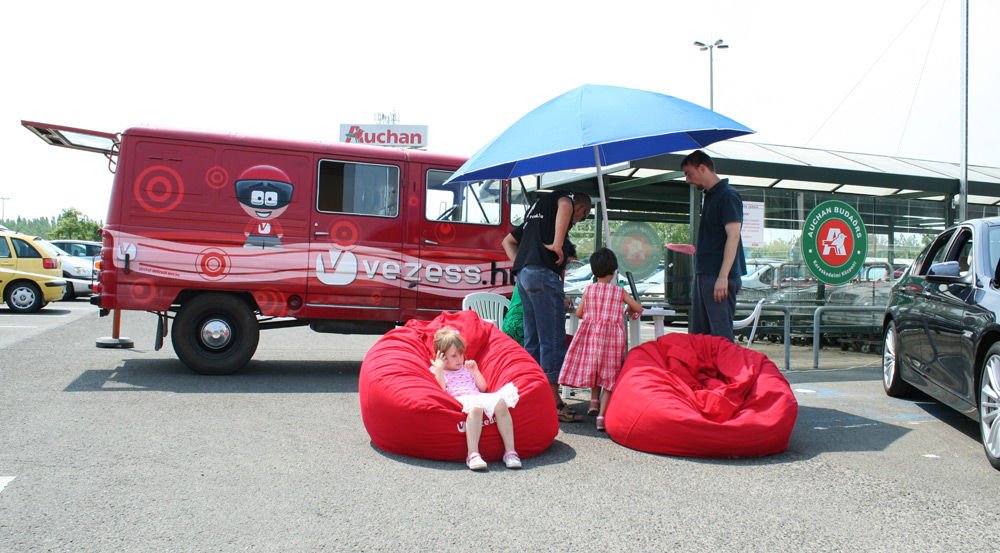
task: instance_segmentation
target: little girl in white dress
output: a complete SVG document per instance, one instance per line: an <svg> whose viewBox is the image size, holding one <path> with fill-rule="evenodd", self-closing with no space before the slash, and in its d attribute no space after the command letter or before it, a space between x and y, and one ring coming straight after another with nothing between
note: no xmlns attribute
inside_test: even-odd
<svg viewBox="0 0 1000 553"><path fill-rule="evenodd" d="M515 449L512 420L509 409L515 407L519 398L516 386L509 382L495 392L486 393L487 384L475 360L465 360L465 345L457 330L448 326L437 330L434 339L435 357L432 361L430 369L441 388L459 401L468 415L465 428L468 448L467 465L473 471L485 470L487 466L479 452L479 440L481 435L484 412L489 419L495 419L505 450L503 461L506 467L512 469L522 468L521 461Z"/></svg>

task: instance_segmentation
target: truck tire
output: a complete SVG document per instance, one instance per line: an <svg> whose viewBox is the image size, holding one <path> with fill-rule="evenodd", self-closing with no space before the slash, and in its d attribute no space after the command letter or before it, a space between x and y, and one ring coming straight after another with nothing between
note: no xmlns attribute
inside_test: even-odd
<svg viewBox="0 0 1000 553"><path fill-rule="evenodd" d="M219 293L204 293L184 303L174 321L171 336L173 348L182 362L195 372L207 375L228 375L240 370L252 357L258 345L259 337L259 327L254 313L249 305L237 296Z"/></svg>

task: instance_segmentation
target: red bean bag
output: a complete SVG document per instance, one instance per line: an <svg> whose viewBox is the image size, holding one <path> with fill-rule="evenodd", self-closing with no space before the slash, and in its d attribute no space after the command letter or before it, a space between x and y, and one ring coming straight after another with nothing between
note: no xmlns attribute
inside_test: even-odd
<svg viewBox="0 0 1000 553"><path fill-rule="evenodd" d="M493 324L483 321L471 310L454 313L444 312L432 321L411 320L403 327L387 332L366 354L361 367L359 390L362 419L374 445L383 450L412 457L463 462L466 458L467 447L464 429L467 414L463 413L461 404L439 387L429 369L432 357L434 333L444 325L458 329L466 344L466 358L476 360L487 382L488 391L495 391L508 382L516 384L520 400L510 411L513 420L516 449L523 459L547 450L559 430L555 401L549 384L540 367L523 348ZM505 450L495 424L484 418L484 426L480 441L480 452L486 460L499 460Z"/></svg>
<svg viewBox="0 0 1000 553"><path fill-rule="evenodd" d="M606 412L606 430L614 441L629 448L660 454L695 457L744 457L774 454L786 451L797 416L797 402L788 383L772 361L762 354L713 336L671 333L632 349L617 380Z"/></svg>

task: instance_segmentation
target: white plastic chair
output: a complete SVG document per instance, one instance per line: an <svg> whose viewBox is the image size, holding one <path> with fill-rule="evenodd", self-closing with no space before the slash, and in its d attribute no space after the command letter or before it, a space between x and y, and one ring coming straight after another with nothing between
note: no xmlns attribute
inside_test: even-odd
<svg viewBox="0 0 1000 553"><path fill-rule="evenodd" d="M733 322L733 327L734 331L748 326L753 325L748 337L747 346L748 348L753 342L754 336L762 310L764 299L760 299L757 303L754 309L748 317Z"/></svg>
<svg viewBox="0 0 1000 553"><path fill-rule="evenodd" d="M498 328L502 326L503 319L507 311L510 307L510 300L503 296L498 294L486 292L476 292L468 294L463 300L462 305L463 310L470 309L474 311L479 315L481 319L494 323Z"/></svg>

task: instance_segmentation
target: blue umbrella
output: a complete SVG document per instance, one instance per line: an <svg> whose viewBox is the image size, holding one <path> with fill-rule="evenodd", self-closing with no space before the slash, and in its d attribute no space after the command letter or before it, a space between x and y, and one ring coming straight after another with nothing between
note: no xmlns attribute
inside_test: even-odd
<svg viewBox="0 0 1000 553"><path fill-rule="evenodd" d="M505 179L546 172L596 166L606 241L609 236L606 205L601 166L672 152L699 148L719 141L755 132L736 121L690 102L655 92L605 85L583 85L551 100L528 113L478 151L452 175L449 181L466 181L488 179Z"/></svg>

